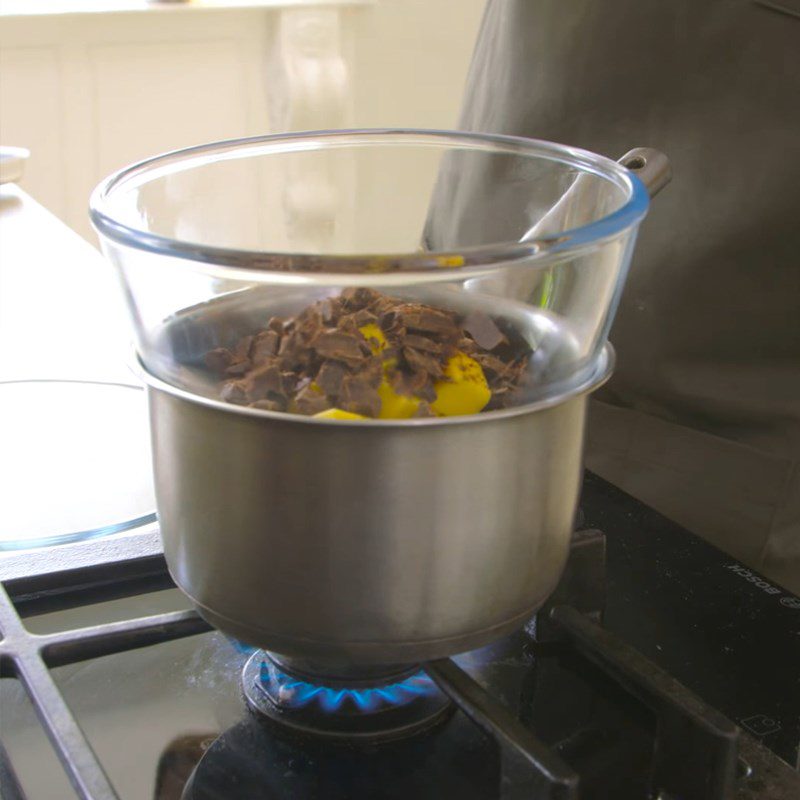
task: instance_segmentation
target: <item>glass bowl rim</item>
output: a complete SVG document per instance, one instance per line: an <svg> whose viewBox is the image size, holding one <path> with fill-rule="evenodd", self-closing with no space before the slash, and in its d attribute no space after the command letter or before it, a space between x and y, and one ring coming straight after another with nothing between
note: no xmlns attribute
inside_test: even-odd
<svg viewBox="0 0 800 800"><path fill-rule="evenodd" d="M263 277L296 274L340 276L402 271L404 275L437 271L467 277L471 271L484 272L493 265L506 266L523 260L526 264L579 254L636 226L647 213L650 198L644 184L622 164L590 151L542 140L512 136L437 129L399 128L363 128L282 133L223 140L166 152L129 165L105 177L90 194L89 216L97 232L114 243L164 256L182 258L207 265L214 274L235 279L255 279L254 271ZM450 143L465 149L539 157L559 162L605 179L627 192L628 198L621 208L586 225L524 241L504 241L441 251L420 251L408 253L328 254L226 248L171 238L122 223L111 211L113 196L131 181L154 173L161 176L191 169L197 160L203 165L214 155L227 154L226 158L246 158L251 148L260 154L274 147L277 153L333 147L374 146L406 143L446 146Z"/></svg>

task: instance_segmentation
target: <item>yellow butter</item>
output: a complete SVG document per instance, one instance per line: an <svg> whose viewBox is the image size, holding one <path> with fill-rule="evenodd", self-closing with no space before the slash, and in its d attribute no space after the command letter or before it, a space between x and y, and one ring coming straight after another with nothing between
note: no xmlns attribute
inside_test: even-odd
<svg viewBox="0 0 800 800"><path fill-rule="evenodd" d="M416 412L420 403L420 399L414 396L402 395L395 392L388 380L384 376L378 388L378 392L381 399L381 409L379 417L383 419L404 419L412 417Z"/></svg>
<svg viewBox="0 0 800 800"><path fill-rule="evenodd" d="M369 323L360 327L359 331L364 337L373 353L376 355L383 351L387 345L387 341L383 332L377 324Z"/></svg>
<svg viewBox="0 0 800 800"><path fill-rule="evenodd" d="M481 366L473 359L460 351L449 359L444 369L446 380L435 383L436 399L431 405L432 410L439 416L453 416L475 414L480 412L488 403L491 398L491 392Z"/></svg>
<svg viewBox="0 0 800 800"><path fill-rule="evenodd" d="M436 399L431 405L433 412L439 416L455 416L479 413L488 403L491 398L491 392L481 367L476 361L459 350L447 363L444 369L446 379L435 383ZM379 419L409 419L417 413L421 401L419 397L400 394L395 391L388 378L384 376L378 388L381 404ZM368 324L359 329L369 343L374 353L380 353L388 344L378 325ZM332 408L314 415L318 418L348 420L368 419L364 416L336 408ZM383 370L388 373L396 364L396 359L387 359Z"/></svg>
<svg viewBox="0 0 800 800"><path fill-rule="evenodd" d="M350 412L337 408L331 408L313 415L315 418L344 420L360 420L367 419L368 417L352 412Z"/></svg>

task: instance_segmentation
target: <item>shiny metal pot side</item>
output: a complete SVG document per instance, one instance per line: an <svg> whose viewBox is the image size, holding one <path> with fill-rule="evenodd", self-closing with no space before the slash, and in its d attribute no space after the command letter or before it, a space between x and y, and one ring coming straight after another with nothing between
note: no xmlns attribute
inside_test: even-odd
<svg viewBox="0 0 800 800"><path fill-rule="evenodd" d="M290 656L353 664L402 663L433 659L476 648L517 628L540 606L555 587L566 561L582 471L582 452L587 394L608 379L614 352L607 346L590 376L566 394L526 406L474 416L408 421L330 421L242 408L185 392L140 371L148 386L157 504L167 563L174 580L211 624L242 641Z"/></svg>

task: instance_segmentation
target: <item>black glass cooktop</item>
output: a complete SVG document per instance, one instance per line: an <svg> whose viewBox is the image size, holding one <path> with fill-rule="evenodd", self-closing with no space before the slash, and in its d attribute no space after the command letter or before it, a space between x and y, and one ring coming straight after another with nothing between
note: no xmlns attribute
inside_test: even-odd
<svg viewBox="0 0 800 800"><path fill-rule="evenodd" d="M584 485L581 504L585 525L600 528L606 533L607 561L607 598L604 624L727 716L794 767L800 766L800 599L762 577L599 478L588 473Z"/></svg>

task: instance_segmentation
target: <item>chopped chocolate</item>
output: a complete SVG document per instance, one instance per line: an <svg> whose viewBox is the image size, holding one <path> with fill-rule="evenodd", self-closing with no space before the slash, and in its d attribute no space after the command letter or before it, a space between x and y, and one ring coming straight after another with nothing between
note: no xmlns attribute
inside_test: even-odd
<svg viewBox="0 0 800 800"><path fill-rule="evenodd" d="M297 376L291 373L283 373L285 376L290 377L292 381L290 384L294 393L298 393L307 387L311 385L312 381L310 377L306 376L298 379Z"/></svg>
<svg viewBox="0 0 800 800"><path fill-rule="evenodd" d="M359 327L355 320L355 314L347 314L339 317L336 327L336 330L350 334L360 339L360 333L358 329Z"/></svg>
<svg viewBox="0 0 800 800"><path fill-rule="evenodd" d="M240 362L248 359L251 344L254 338L251 334L240 339L233 351L234 361Z"/></svg>
<svg viewBox="0 0 800 800"><path fill-rule="evenodd" d="M472 356L480 351L480 349L476 342L471 338L467 337L463 337L456 343L456 349L460 350L468 355Z"/></svg>
<svg viewBox="0 0 800 800"><path fill-rule="evenodd" d="M519 389L510 384L505 384L497 388L492 390L492 396L485 410L494 410L500 408L504 408L513 405L514 397Z"/></svg>
<svg viewBox="0 0 800 800"><path fill-rule="evenodd" d="M294 400L295 405L298 413L306 415L312 415L331 408L331 405L324 394L319 391L309 384L298 393Z"/></svg>
<svg viewBox="0 0 800 800"><path fill-rule="evenodd" d="M437 384L448 379L445 369L450 359L460 352L477 361L492 393L485 410L505 407L514 402L524 379L531 349L520 334L510 324L476 311L462 318L454 312L413 301L401 300L364 287L355 287L313 303L291 318L271 317L266 328L241 338L233 349L216 348L205 355L208 368L222 377L238 379L224 381L219 392L224 400L263 409L312 415L334 407L371 417L379 417L382 405L380 387L386 383L396 394L419 399L415 417L436 416L430 405L437 399ZM378 325L384 338L365 336L360 330L367 325Z"/></svg>
<svg viewBox="0 0 800 800"><path fill-rule="evenodd" d="M441 355L442 351L442 345L434 340L420 335L412 334L408 334L403 337L403 344L408 347L434 354Z"/></svg>
<svg viewBox="0 0 800 800"><path fill-rule="evenodd" d="M236 362L232 364L225 370L224 374L229 377L240 377L244 375L252 368L252 364L249 359L244 359L246 360Z"/></svg>
<svg viewBox="0 0 800 800"><path fill-rule="evenodd" d="M232 363L234 359L233 353L226 348L216 348L205 354L205 364L210 370L220 375L224 374L226 370Z"/></svg>
<svg viewBox="0 0 800 800"><path fill-rule="evenodd" d="M365 308L357 312L353 316L353 320L356 326L360 328L368 324L372 324L377 323L378 317L370 311Z"/></svg>
<svg viewBox="0 0 800 800"><path fill-rule="evenodd" d="M343 381L340 402L340 407L347 411L371 417L376 417L380 414L381 406L381 400L376 387L367 379L359 375L347 375Z"/></svg>
<svg viewBox="0 0 800 800"><path fill-rule="evenodd" d="M297 351L299 343L297 334L295 332L291 332L281 338L278 350L278 354L282 356L291 356Z"/></svg>
<svg viewBox="0 0 800 800"><path fill-rule="evenodd" d="M412 370L427 373L432 379L437 380L441 379L444 375L442 364L430 354L419 351L410 347L404 347L402 352L405 360L408 365Z"/></svg>
<svg viewBox="0 0 800 800"><path fill-rule="evenodd" d="M322 321L327 325L329 325L335 321L335 307L331 298L327 298L320 301L319 305Z"/></svg>
<svg viewBox="0 0 800 800"><path fill-rule="evenodd" d="M220 393L221 398L227 402L238 404L246 404L248 401L246 392L239 381L231 381L224 384Z"/></svg>
<svg viewBox="0 0 800 800"><path fill-rule="evenodd" d="M500 376L504 374L507 368L507 364L498 358L488 353L475 353L472 357L479 363L487 377Z"/></svg>
<svg viewBox="0 0 800 800"><path fill-rule="evenodd" d="M425 372L409 372L402 370L396 370L390 379L391 388L398 394L408 396L415 396L423 399L432 402L436 399L436 392L432 381L429 375Z"/></svg>
<svg viewBox="0 0 800 800"><path fill-rule="evenodd" d="M326 361L322 366L315 379L317 384L327 396L334 398L341 394L343 380L347 372L346 368L340 363L333 361Z"/></svg>
<svg viewBox="0 0 800 800"><path fill-rule="evenodd" d="M299 329L295 329L282 338L278 351L279 362L283 371L305 371L315 362L315 355L313 349L303 341L303 332Z"/></svg>
<svg viewBox="0 0 800 800"><path fill-rule="evenodd" d="M387 310L380 315L378 323L382 330L386 332L390 331L400 324L399 316L394 310Z"/></svg>
<svg viewBox="0 0 800 800"><path fill-rule="evenodd" d="M427 401L421 401L418 406L415 412L412 416L418 418L424 418L435 417L436 415Z"/></svg>
<svg viewBox="0 0 800 800"><path fill-rule="evenodd" d="M455 320L455 314L420 304L408 303L402 303L395 308L395 312L407 329L435 334L447 338L458 338L459 330Z"/></svg>
<svg viewBox="0 0 800 800"><path fill-rule="evenodd" d="M343 307L350 311L355 311L366 307L378 299L379 295L376 291L363 287L349 288L342 291L340 297Z"/></svg>
<svg viewBox="0 0 800 800"><path fill-rule="evenodd" d="M358 374L372 387L377 389L380 385L384 376L384 363L381 355L371 357L364 365L359 367Z"/></svg>
<svg viewBox="0 0 800 800"><path fill-rule="evenodd" d="M297 319L297 323L294 332L295 342L301 346L313 346L314 343L325 330L325 326L322 319L322 315L317 308L312 306L304 311Z"/></svg>
<svg viewBox="0 0 800 800"><path fill-rule="evenodd" d="M462 323L463 328L481 348L491 351L498 347L500 344L508 343L508 339L490 317L482 311L472 311L465 318Z"/></svg>
<svg viewBox="0 0 800 800"><path fill-rule="evenodd" d="M280 342L280 335L272 329L257 333L252 343L249 355L254 365L258 365L277 353Z"/></svg>
<svg viewBox="0 0 800 800"><path fill-rule="evenodd" d="M278 400L268 399L263 399L250 403L250 407L270 411L278 411L282 412L286 410L286 405Z"/></svg>
<svg viewBox="0 0 800 800"><path fill-rule="evenodd" d="M521 384L527 365L527 357L523 358L519 358L511 364L506 372L506 378L510 386L515 387Z"/></svg>
<svg viewBox="0 0 800 800"><path fill-rule="evenodd" d="M396 305L397 300L387 295L376 293L377 297L371 304L371 310L379 317L380 317Z"/></svg>
<svg viewBox="0 0 800 800"><path fill-rule="evenodd" d="M357 335L333 330L329 330L320 334L313 343L313 347L320 356L350 363L363 361L365 355L361 348L361 342Z"/></svg>
<svg viewBox="0 0 800 800"><path fill-rule="evenodd" d="M254 369L241 383L251 402L256 400L265 398L268 394L279 395L286 395L281 374L276 362L272 362Z"/></svg>

